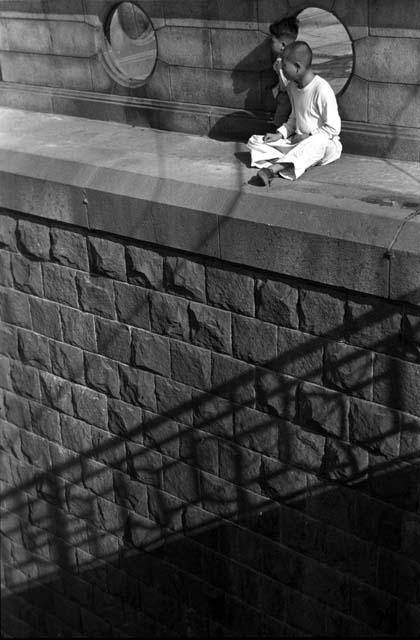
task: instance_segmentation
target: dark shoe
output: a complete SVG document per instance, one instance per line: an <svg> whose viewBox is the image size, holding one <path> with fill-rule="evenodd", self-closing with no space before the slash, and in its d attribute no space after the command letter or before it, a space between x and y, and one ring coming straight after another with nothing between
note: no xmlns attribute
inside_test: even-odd
<svg viewBox="0 0 420 640"><path fill-rule="evenodd" d="M270 186L271 183L275 175L271 169L267 167L259 170L257 173L258 178L262 181L265 186Z"/></svg>

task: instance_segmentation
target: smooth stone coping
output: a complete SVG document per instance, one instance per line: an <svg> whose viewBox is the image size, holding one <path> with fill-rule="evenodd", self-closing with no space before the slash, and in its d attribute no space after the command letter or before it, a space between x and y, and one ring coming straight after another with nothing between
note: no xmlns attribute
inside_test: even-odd
<svg viewBox="0 0 420 640"><path fill-rule="evenodd" d="M416 163L344 154L338 162L328 166L312 168L296 183L276 178L269 189L248 183L257 171L249 166L249 153L243 143L218 141L197 136L59 115L0 108L0 207L36 216L207 256L269 271L393 299L420 303L420 166Z"/></svg>

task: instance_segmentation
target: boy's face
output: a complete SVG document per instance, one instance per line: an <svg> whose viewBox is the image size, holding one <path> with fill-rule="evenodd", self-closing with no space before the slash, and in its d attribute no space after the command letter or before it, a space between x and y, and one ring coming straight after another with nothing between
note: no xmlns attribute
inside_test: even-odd
<svg viewBox="0 0 420 640"><path fill-rule="evenodd" d="M292 60L290 56L286 55L287 56L283 56L282 63L282 70L284 75L287 79L291 81L295 81L299 79L301 74L301 69L297 62Z"/></svg>
<svg viewBox="0 0 420 640"><path fill-rule="evenodd" d="M277 37L275 36L271 36L271 46L273 54L277 57L281 57L285 48L295 40L294 38L286 34L281 34Z"/></svg>

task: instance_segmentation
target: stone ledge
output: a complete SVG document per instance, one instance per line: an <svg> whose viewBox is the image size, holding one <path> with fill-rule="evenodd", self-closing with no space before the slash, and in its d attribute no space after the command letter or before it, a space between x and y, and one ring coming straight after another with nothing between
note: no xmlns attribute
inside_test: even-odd
<svg viewBox="0 0 420 640"><path fill-rule="evenodd" d="M375 159L361 156L345 156L336 164L310 170L296 184L277 179L269 190L247 184L256 171L247 166L249 157L243 144L216 141L196 136L131 127L126 125L11 109L0 109L0 206L37 216L179 249L257 268L397 300L420 301L420 202L419 192L420 168L414 163Z"/></svg>
<svg viewBox="0 0 420 640"><path fill-rule="evenodd" d="M96 91L85 91L73 89L22 84L2 81L0 85L0 105L6 107L32 110L140 126L207 136L218 139L245 140L253 133L264 133L273 127L271 112L260 110L251 111L211 105L197 104L103 93ZM342 124L342 140L347 153L394 158L407 161L420 161L420 132L418 128L391 124L377 124L343 119ZM343 105L343 113L347 112L348 106ZM398 85L389 85L391 91L393 86L398 89ZM350 98L346 92L345 102Z"/></svg>

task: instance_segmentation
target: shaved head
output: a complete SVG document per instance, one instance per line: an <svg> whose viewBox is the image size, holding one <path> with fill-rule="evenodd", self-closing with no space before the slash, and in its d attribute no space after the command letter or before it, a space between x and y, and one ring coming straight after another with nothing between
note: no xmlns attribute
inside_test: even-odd
<svg viewBox="0 0 420 640"><path fill-rule="evenodd" d="M306 42L302 41L295 41L287 46L284 50L283 57L286 58L292 62L297 62L301 64L305 69L310 69L312 62L312 51L310 47Z"/></svg>

